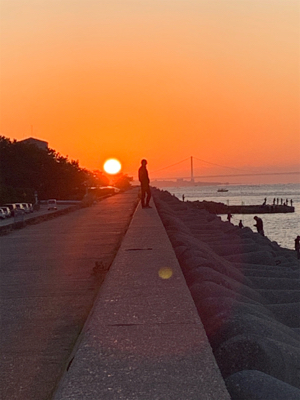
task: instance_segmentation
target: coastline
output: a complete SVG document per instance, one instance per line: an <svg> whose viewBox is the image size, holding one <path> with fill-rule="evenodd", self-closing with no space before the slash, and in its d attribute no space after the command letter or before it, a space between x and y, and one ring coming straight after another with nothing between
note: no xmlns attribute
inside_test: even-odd
<svg viewBox="0 0 300 400"><path fill-rule="evenodd" d="M271 241L275 241L282 247L294 250L294 240L299 233L300 207L300 184L287 184L271 185L231 185L227 186L228 192L224 193L217 192L218 186L214 186L183 188L184 187L163 188L160 190L166 190L180 200L184 197L186 202L209 202L220 203L231 206L242 205L248 206L261 205L266 197L267 199L267 206L271 206L275 198L279 205L288 199L290 205L292 199L292 205L296 211L288 213L267 213L262 216L265 234ZM231 222L237 226L242 219L243 225L249 227L254 231L254 222L253 217L257 214L255 209L255 214L240 214L235 211L231 212L232 216ZM223 221L228 219L226 214L218 214Z"/></svg>
<svg viewBox="0 0 300 400"><path fill-rule="evenodd" d="M249 390L255 388L256 392L261 394L261 399L269 399L275 388L283 400L289 400L300 395L300 386L298 372L300 365L300 320L299 316L300 286L300 264L294 251L284 248L247 228L241 229L204 210L199 210L187 203L181 201L169 192L154 189L153 194L157 208L182 269L213 350L215 357L232 398L242 400L250 397Z"/></svg>

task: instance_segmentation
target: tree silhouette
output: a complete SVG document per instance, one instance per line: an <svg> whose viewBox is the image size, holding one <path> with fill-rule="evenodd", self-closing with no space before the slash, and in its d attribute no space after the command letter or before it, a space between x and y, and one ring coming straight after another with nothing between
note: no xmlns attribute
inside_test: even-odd
<svg viewBox="0 0 300 400"><path fill-rule="evenodd" d="M37 191L39 199L46 199L50 198L63 199L74 199L81 200L85 194L87 187L96 187L108 185L108 179L101 171L90 171L80 167L78 161L70 160L52 149L43 150L35 146L37 145L14 141L0 135L0 203L13 202L34 202L34 192Z"/></svg>

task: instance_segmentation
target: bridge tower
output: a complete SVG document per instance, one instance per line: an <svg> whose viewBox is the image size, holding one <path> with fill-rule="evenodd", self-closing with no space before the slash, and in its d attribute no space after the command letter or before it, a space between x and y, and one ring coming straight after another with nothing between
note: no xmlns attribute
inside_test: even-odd
<svg viewBox="0 0 300 400"><path fill-rule="evenodd" d="M191 182L194 183L194 179L193 164L193 156L191 156Z"/></svg>

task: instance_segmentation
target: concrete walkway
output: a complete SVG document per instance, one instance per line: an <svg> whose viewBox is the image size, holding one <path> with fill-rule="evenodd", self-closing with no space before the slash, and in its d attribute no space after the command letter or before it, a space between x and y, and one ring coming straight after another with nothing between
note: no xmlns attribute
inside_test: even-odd
<svg viewBox="0 0 300 400"><path fill-rule="evenodd" d="M110 197L89 208L84 208L39 224L25 227L0 238L0 296L1 300L0 317L0 400L49 400L61 377L78 337L94 303L95 297L106 273L107 268L111 265L126 231L137 203L137 188L123 193Z"/></svg>
<svg viewBox="0 0 300 400"><path fill-rule="evenodd" d="M55 400L95 400L99 399L177 400L229 400L230 398L214 358L203 327L167 235L153 204L153 209L143 209L138 206L121 246L102 286L92 312L85 326L79 342L69 360L69 364L55 396Z"/></svg>

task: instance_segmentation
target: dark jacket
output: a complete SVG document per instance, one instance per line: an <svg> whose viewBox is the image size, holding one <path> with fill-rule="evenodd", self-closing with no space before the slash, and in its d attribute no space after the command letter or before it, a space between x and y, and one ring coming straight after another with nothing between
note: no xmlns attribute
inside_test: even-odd
<svg viewBox="0 0 300 400"><path fill-rule="evenodd" d="M138 171L139 180L143 186L148 185L149 185L150 181L148 174L148 172L146 168L146 166L141 166Z"/></svg>

